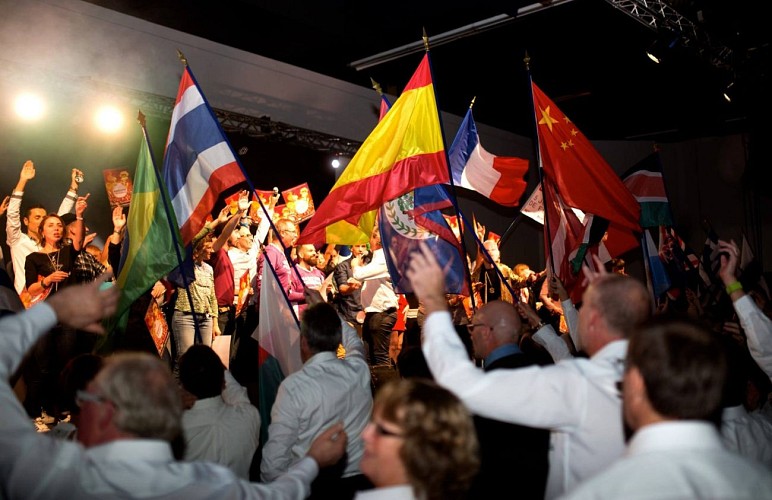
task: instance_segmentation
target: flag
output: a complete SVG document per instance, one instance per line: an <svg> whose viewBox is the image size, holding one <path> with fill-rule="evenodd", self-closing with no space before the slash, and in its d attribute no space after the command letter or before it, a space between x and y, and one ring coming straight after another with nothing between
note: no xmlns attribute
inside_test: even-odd
<svg viewBox="0 0 772 500"><path fill-rule="evenodd" d="M221 192L246 180L244 175L216 118L189 69L186 65L182 76L173 112L164 158L164 180L169 192L185 246L189 246L195 235L203 228L206 217L210 214Z"/></svg>
<svg viewBox="0 0 772 500"><path fill-rule="evenodd" d="M155 171L146 133L143 126L143 137L134 178L132 200L127 216L126 233L123 243L122 253L117 273L117 285L122 291L116 314L118 329L124 329L127 323L129 309L133 302L151 288L155 283L178 265L178 257L184 254L176 220L170 204L165 186ZM166 209L164 205L164 197L166 202Z"/></svg>
<svg viewBox="0 0 772 500"><path fill-rule="evenodd" d="M641 227L646 228L661 226L673 226L673 220L662 174L662 168L659 153L654 152L636 164L623 174L622 178L624 183L640 205L641 209L640 222Z"/></svg>
<svg viewBox="0 0 772 500"><path fill-rule="evenodd" d="M528 171L528 160L520 158L495 156L484 149L481 144L472 112L470 107L463 120L449 151L449 161L455 185L476 191L501 205L514 207L519 205L519 201L526 188L524 178Z"/></svg>
<svg viewBox="0 0 772 500"><path fill-rule="evenodd" d="M271 263L267 258L262 270L261 291L259 295L259 313L260 321L257 329L252 335L259 343L258 369L259 377L259 399L258 406L261 416L261 442L266 442L271 410L279 386L282 380L302 367L300 352L300 329L285 293L277 279Z"/></svg>
<svg viewBox="0 0 772 500"><path fill-rule="evenodd" d="M439 184L418 188L384 204L381 208L378 219L381 241L395 293L413 293L412 286L406 275L411 253L416 250L421 242L427 243L445 272L445 293L461 294L468 295L465 270L458 240L439 209L452 206L444 188Z"/></svg>
<svg viewBox="0 0 772 500"><path fill-rule="evenodd" d="M382 204L418 187L449 182L449 176L427 52L401 95L364 142L307 225L297 243L314 243L353 244L366 243L374 226L377 210Z"/></svg>
<svg viewBox="0 0 772 500"><path fill-rule="evenodd" d="M636 200L618 176L582 133L577 128L536 85L532 84L539 147L544 175L553 183L564 204L609 221L608 234L605 244L613 258L641 244L635 234L640 232L640 208Z"/></svg>
<svg viewBox="0 0 772 500"><path fill-rule="evenodd" d="M572 302L579 303L585 288L583 284L584 273L582 267L575 271L571 258L573 252L577 251L584 238L585 226L575 212L568 207L560 197L551 181L544 179L544 203L547 213L548 223L545 227L544 235L545 239L545 246L548 250L547 257L547 268L552 268L570 295ZM594 264L590 257L583 261L593 270ZM593 253L594 249L590 248L588 252Z"/></svg>
<svg viewBox="0 0 772 500"><path fill-rule="evenodd" d="M644 229L644 243L643 247L645 256L644 263L646 270L651 292L656 299L661 296L671 288L670 278L660 257L658 249L655 245L649 229Z"/></svg>

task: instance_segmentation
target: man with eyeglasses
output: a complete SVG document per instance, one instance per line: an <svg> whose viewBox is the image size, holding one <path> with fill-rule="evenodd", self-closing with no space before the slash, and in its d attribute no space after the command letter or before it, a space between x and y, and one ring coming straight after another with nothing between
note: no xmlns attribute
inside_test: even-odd
<svg viewBox="0 0 772 500"><path fill-rule="evenodd" d="M474 420L480 446L481 464L480 472L473 482L469 498L494 498L506 491L510 491L512 485L517 484L517 497L529 499L540 499L544 497L548 468L549 431L541 429L508 423L475 415ZM488 372L499 369L519 368L536 364L534 360L520 350L521 320L513 305L500 300L489 302L478 309L467 327L471 337L475 358L483 362L483 371Z"/></svg>
<svg viewBox="0 0 772 500"><path fill-rule="evenodd" d="M271 484L250 483L238 478L229 469L212 463L178 462L173 457L171 442L180 438L181 428L182 400L168 367L156 356L136 352L115 355L77 397L81 410L79 443L61 440L36 432L8 382L10 375L33 344L59 322L91 333L104 333L101 320L115 313L120 293L117 287L101 288L111 276L103 275L93 283L68 287L28 310L0 319L0 451L0 481L4 498L75 498L80 499L137 498L201 499L206 498L306 498L319 468L335 464L343 455L348 440L341 424L334 425L322 432L312 444L306 457Z"/></svg>
<svg viewBox="0 0 772 500"><path fill-rule="evenodd" d="M578 334L590 359L575 359L544 367L536 366L482 373L467 357L460 339L455 335L445 299L443 272L430 250L423 244L420 251L412 254L408 274L415 291L425 306L427 315L424 325L422 347L429 366L438 383L455 393L476 414L510 423L548 429L552 432L546 498L554 498L568 491L584 480L596 474L622 455L624 450L624 434L621 415L621 399L615 384L622 378L628 333L650 316L652 308L647 287L633 278L616 274L599 276L587 287L579 313Z"/></svg>

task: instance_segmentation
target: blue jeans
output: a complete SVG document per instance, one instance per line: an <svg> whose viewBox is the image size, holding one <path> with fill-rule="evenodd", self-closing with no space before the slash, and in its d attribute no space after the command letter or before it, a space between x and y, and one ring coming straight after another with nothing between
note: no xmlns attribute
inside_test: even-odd
<svg viewBox="0 0 772 500"><path fill-rule="evenodd" d="M175 367L180 357L190 346L194 345L195 335L194 313L186 313L175 309L172 318L172 327L175 346ZM201 338L199 342L211 347L212 337L213 322L212 318L203 314L195 313L195 319L198 323Z"/></svg>

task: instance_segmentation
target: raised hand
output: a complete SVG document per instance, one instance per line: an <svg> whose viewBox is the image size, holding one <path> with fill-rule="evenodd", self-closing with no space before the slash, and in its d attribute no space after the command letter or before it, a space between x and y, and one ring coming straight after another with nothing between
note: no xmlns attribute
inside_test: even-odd
<svg viewBox="0 0 772 500"><path fill-rule="evenodd" d="M20 180L28 181L34 178L36 173L35 169L34 164L31 160L27 160L23 165L20 175Z"/></svg>

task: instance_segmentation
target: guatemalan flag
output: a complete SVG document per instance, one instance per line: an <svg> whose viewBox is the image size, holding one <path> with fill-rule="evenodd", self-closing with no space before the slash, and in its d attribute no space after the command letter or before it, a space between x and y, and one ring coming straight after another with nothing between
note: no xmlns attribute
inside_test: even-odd
<svg viewBox="0 0 772 500"><path fill-rule="evenodd" d="M185 65L174 108L163 162L164 178L178 222L184 246L188 246L194 237L203 227L221 192L235 185L245 181L245 177L217 120L189 68Z"/></svg>
<svg viewBox="0 0 772 500"><path fill-rule="evenodd" d="M459 186L476 191L496 202L505 206L518 206L520 198L526 189L524 178L528 170L528 160L514 157L502 157L491 154L481 146L475 122L470 107L449 150L449 159L454 183Z"/></svg>

